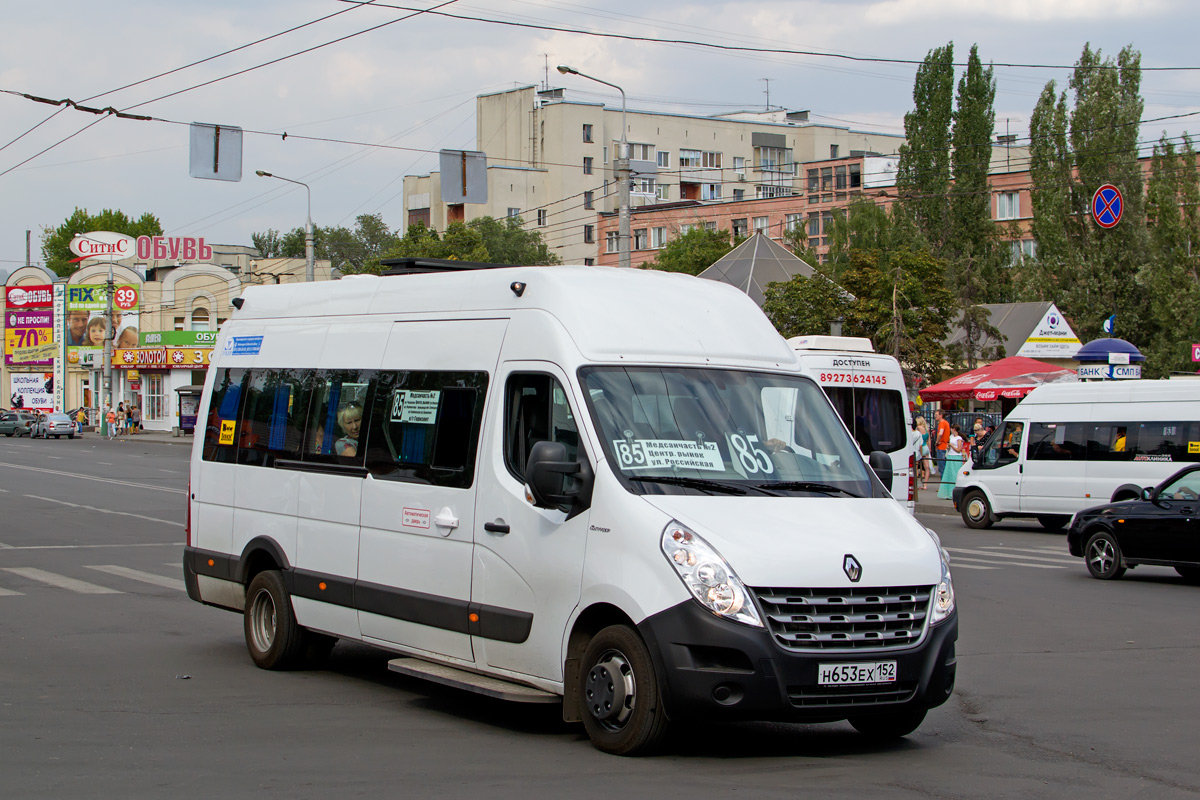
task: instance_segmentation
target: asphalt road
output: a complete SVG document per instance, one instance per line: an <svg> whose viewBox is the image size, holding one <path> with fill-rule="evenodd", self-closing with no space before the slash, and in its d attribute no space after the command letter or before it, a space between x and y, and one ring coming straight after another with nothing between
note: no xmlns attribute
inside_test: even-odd
<svg viewBox="0 0 1200 800"><path fill-rule="evenodd" d="M622 760L594 751L580 727L561 723L554 707L512 706L388 673L387 654L362 646L339 643L325 670L276 674L255 669L245 652L240 616L192 603L183 592L180 565L188 449L132 439L110 442L89 436L74 440L0 439L0 798L384 797L519 798L811 797L832 798L1179 798L1200 796L1200 692L1196 692L1200 645L1200 587L1186 585L1170 570L1140 567L1118 582L1097 582L1066 551L1064 537L1021 523L971 532L955 517L925 516L952 552L961 623L957 693L906 741L888 746L869 746L847 725L744 724L679 730L665 755Z"/></svg>

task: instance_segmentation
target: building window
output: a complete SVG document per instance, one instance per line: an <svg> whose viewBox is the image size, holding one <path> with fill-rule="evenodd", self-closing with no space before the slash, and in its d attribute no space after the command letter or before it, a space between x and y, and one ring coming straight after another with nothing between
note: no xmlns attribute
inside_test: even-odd
<svg viewBox="0 0 1200 800"><path fill-rule="evenodd" d="M795 231L800 229L803 223L803 215L799 213L790 213L785 215L785 228L789 231Z"/></svg>
<svg viewBox="0 0 1200 800"><path fill-rule="evenodd" d="M704 152L702 155L702 167L707 168L719 169L722 165L722 154L719 152Z"/></svg>
<svg viewBox="0 0 1200 800"><path fill-rule="evenodd" d="M507 207L507 218L515 218L520 216L520 207Z"/></svg>
<svg viewBox="0 0 1200 800"><path fill-rule="evenodd" d="M655 185L655 199L659 201L665 201L669 200L668 186L657 182Z"/></svg>
<svg viewBox="0 0 1200 800"><path fill-rule="evenodd" d="M585 143L593 143L593 124L582 124L582 141Z"/></svg>
<svg viewBox="0 0 1200 800"><path fill-rule="evenodd" d="M745 157L734 157L733 162L733 167L735 172L739 178L744 178L745 170Z"/></svg>
<svg viewBox="0 0 1200 800"><path fill-rule="evenodd" d="M833 214L832 210L826 210L821 213L822 221L822 227L825 234L821 241L822 246L829 246L829 236L832 231L833 219Z"/></svg>
<svg viewBox="0 0 1200 800"><path fill-rule="evenodd" d="M996 219L1002 220L1015 219L1020 217L1019 192L1002 192L997 194L997 208Z"/></svg>
<svg viewBox="0 0 1200 800"><path fill-rule="evenodd" d="M763 171L795 174L795 164L792 157L792 152L791 148L759 147L756 149L759 169Z"/></svg>
<svg viewBox="0 0 1200 800"><path fill-rule="evenodd" d="M150 373L146 377L145 415L147 420L161 420L166 417L165 402L163 387L163 375Z"/></svg>
<svg viewBox="0 0 1200 800"><path fill-rule="evenodd" d="M831 167L821 168L821 192L830 192L833 188L833 171Z"/></svg>
<svg viewBox="0 0 1200 800"><path fill-rule="evenodd" d="M606 253L616 253L619 249L619 232L606 232Z"/></svg>
<svg viewBox="0 0 1200 800"><path fill-rule="evenodd" d="M593 157L583 157L583 174L588 175L593 174Z"/></svg>
<svg viewBox="0 0 1200 800"><path fill-rule="evenodd" d="M791 195L791 191L787 186L777 185L758 185L756 188L756 195L760 198L768 198L783 197Z"/></svg>
<svg viewBox="0 0 1200 800"><path fill-rule="evenodd" d="M206 308L194 308L191 314L190 326L189 330L194 331L207 331L211 330L209 313Z"/></svg>
<svg viewBox="0 0 1200 800"><path fill-rule="evenodd" d="M679 169L700 167L701 163L701 151L697 150L681 150L679 157Z"/></svg>
<svg viewBox="0 0 1200 800"><path fill-rule="evenodd" d="M744 238L748 232L748 222L747 218L740 218L731 220L732 230L733 236L737 238Z"/></svg>
<svg viewBox="0 0 1200 800"><path fill-rule="evenodd" d="M808 212L808 226L807 235L809 239L815 242L820 235L820 212Z"/></svg>
<svg viewBox="0 0 1200 800"><path fill-rule="evenodd" d="M830 144L830 158L835 159L839 157L839 145L835 144Z"/></svg>
<svg viewBox="0 0 1200 800"><path fill-rule="evenodd" d="M1037 253L1036 240L1030 239L1024 240L1014 240L1009 242L1011 254L1011 263L1014 265L1025 259L1031 259L1035 258Z"/></svg>
<svg viewBox="0 0 1200 800"><path fill-rule="evenodd" d="M721 198L721 184L702 184L701 189L701 200L716 200Z"/></svg>
<svg viewBox="0 0 1200 800"><path fill-rule="evenodd" d="M632 183L632 192L639 195L652 196L656 196L656 191L655 187L656 183L655 178L651 177L638 177Z"/></svg>
<svg viewBox="0 0 1200 800"><path fill-rule="evenodd" d="M816 194L819 190L819 170L816 168L811 168L807 170L807 191L811 194ZM816 197L810 198L810 202L816 202Z"/></svg>
<svg viewBox="0 0 1200 800"><path fill-rule="evenodd" d="M584 209L590 210L594 208L594 191L585 191L583 205Z"/></svg>
<svg viewBox="0 0 1200 800"><path fill-rule="evenodd" d="M537 212L537 222L539 227L544 227L547 223L548 213L546 209L539 209Z"/></svg>
<svg viewBox="0 0 1200 800"><path fill-rule="evenodd" d="M714 221L707 221L703 223L704 229L708 231L717 231L717 223Z"/></svg>
<svg viewBox="0 0 1200 800"><path fill-rule="evenodd" d="M608 147L604 145L602 154L603 158L603 163L607 164L609 161L608 151Z"/></svg>
<svg viewBox="0 0 1200 800"><path fill-rule="evenodd" d="M849 181L851 189L858 189L862 187L861 170L861 164L856 163L849 165Z"/></svg>
<svg viewBox="0 0 1200 800"><path fill-rule="evenodd" d="M745 197L745 190L740 188L733 189L733 199L736 201L743 200Z"/></svg>
<svg viewBox="0 0 1200 800"><path fill-rule="evenodd" d="M633 232L633 250L643 250L648 249L648 233L647 229L635 229Z"/></svg>
<svg viewBox="0 0 1200 800"><path fill-rule="evenodd" d="M584 243L590 244L595 242L595 226L590 224L585 224L583 227L583 235Z"/></svg>
<svg viewBox="0 0 1200 800"><path fill-rule="evenodd" d="M682 223L680 226L681 235L685 235L690 232L698 226L694 223Z"/></svg>
<svg viewBox="0 0 1200 800"><path fill-rule="evenodd" d="M655 159L655 147L653 144L633 143L629 143L630 153L630 158L634 160L649 161Z"/></svg>
<svg viewBox="0 0 1200 800"><path fill-rule="evenodd" d="M839 165L835 167L835 190L843 192L847 189L847 167L844 165Z"/></svg>
<svg viewBox="0 0 1200 800"><path fill-rule="evenodd" d="M769 225L769 218L766 216L758 216L753 219L755 233L767 233Z"/></svg>
<svg viewBox="0 0 1200 800"><path fill-rule="evenodd" d="M583 260L585 266L595 266L595 259L593 258L585 257Z"/></svg>
<svg viewBox="0 0 1200 800"><path fill-rule="evenodd" d="M670 155L669 151L657 151L657 166L661 168L668 169L670 168Z"/></svg>
<svg viewBox="0 0 1200 800"><path fill-rule="evenodd" d="M656 227L651 229L651 248L655 249L659 249L665 246L666 240L666 227Z"/></svg>
<svg viewBox="0 0 1200 800"><path fill-rule="evenodd" d="M185 327L185 317L174 317L174 331L183 331Z"/></svg>

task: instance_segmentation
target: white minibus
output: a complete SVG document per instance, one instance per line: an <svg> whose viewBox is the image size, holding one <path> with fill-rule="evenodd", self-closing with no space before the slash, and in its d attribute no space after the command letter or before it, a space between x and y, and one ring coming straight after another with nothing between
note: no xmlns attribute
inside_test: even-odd
<svg viewBox="0 0 1200 800"><path fill-rule="evenodd" d="M861 337L810 335L789 338L787 342L795 350L803 368L822 388L849 429L865 457L877 449L888 453L892 463L892 482L889 488L894 498L905 504L910 513L914 511L916 464L916 454L911 435L909 407L903 372L897 359L889 355L877 353L869 339Z"/></svg>
<svg viewBox="0 0 1200 800"><path fill-rule="evenodd" d="M351 276L336 282L249 288L220 332L204 388L191 463L185 577L191 599L241 613L250 657L263 669L291 668L323 657L340 637L397 653L391 670L513 701L561 703L564 720L581 721L596 747L615 754L643 753L662 741L669 723L742 720L847 721L869 737L903 737L949 697L955 680L957 619L947 555L935 536L888 496L886 454L872 453L869 467L821 390L753 302L731 286L673 273L575 266L476 268L457 262L413 261L385 276Z"/></svg>
<svg viewBox="0 0 1200 800"><path fill-rule="evenodd" d="M959 474L953 492L953 502L968 527L985 528L1006 517L1034 517L1048 530L1060 530L1076 512L1095 505L1140 497L1143 487L1156 485L1186 463L1200 461L1200 380L1137 380L1046 385L1033 390L1016 407L981 448L978 463L967 462Z"/></svg>

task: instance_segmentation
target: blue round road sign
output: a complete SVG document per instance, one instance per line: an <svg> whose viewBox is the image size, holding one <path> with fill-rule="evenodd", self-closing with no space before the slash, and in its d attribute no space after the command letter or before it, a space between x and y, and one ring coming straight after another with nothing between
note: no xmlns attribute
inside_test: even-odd
<svg viewBox="0 0 1200 800"><path fill-rule="evenodd" d="M1123 212L1123 198L1120 191L1114 186L1110 184L1105 184L1096 191L1093 197L1091 207L1095 223L1103 228L1108 229L1115 227L1120 220Z"/></svg>

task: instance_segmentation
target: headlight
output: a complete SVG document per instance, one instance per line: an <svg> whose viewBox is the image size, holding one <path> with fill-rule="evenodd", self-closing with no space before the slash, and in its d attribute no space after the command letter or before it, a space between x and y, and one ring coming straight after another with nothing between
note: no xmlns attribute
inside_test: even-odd
<svg viewBox="0 0 1200 800"><path fill-rule="evenodd" d="M681 579L701 605L719 616L757 627L764 626L746 589L725 560L697 534L677 521L672 521L664 530L661 543L663 552Z"/></svg>
<svg viewBox="0 0 1200 800"><path fill-rule="evenodd" d="M931 536L938 550L941 567L941 578L934 592L931 617L931 624L936 624L948 618L955 608L955 597L949 563L949 555L942 545L938 536L932 529L926 528L927 533Z"/></svg>

